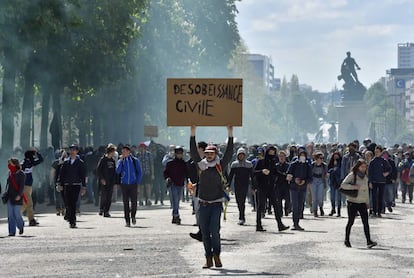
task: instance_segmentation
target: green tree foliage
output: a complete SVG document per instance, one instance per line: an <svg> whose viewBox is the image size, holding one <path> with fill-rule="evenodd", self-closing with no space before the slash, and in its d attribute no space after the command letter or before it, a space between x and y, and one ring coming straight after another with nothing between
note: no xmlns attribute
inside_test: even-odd
<svg viewBox="0 0 414 278"><path fill-rule="evenodd" d="M371 133L375 134L376 138L372 138L373 140L380 141L384 141L389 144L401 142L400 140L405 141L406 138L414 134L405 132L407 130L408 124L405 118L394 106L390 97L387 92L386 88L380 82L376 82L368 89L365 95L364 100L366 103L368 110L368 118L371 123L372 129Z"/></svg>
<svg viewBox="0 0 414 278"><path fill-rule="evenodd" d="M284 108L283 114L285 125L286 142L294 141L303 142L307 135L307 133L315 133L319 128L317 115L307 94L307 89L301 89L299 85L299 80L297 76L293 75L289 84L288 85L289 90L287 98L283 98L283 95L278 101L279 105Z"/></svg>
<svg viewBox="0 0 414 278"><path fill-rule="evenodd" d="M151 124L162 125L165 121L165 98L165 78L174 76L187 77L197 77L232 76L228 66L234 50L240 41L235 18L237 12L234 0L219 1L159 0L128 0L122 1L100 0L5 0L0 2L0 48L3 73L2 147L8 149L20 143L25 147L29 146L32 109L34 105L35 88L42 103L40 144L43 148L47 146L50 131L52 144L56 148L61 146L63 141L67 144L77 140L81 145L91 144L98 145L110 141L134 142L141 139L145 119ZM14 115L22 113L20 140L14 140ZM19 92L23 92L23 110L19 111Z"/></svg>
<svg viewBox="0 0 414 278"><path fill-rule="evenodd" d="M236 0L212 0L208 1L202 0L182 0L187 19L194 27L194 34L199 42L197 46L198 58L197 56L198 71L197 75L201 77L227 77L231 75L228 69L229 63L232 57L232 53L240 43L240 38L236 21L237 10L235 5Z"/></svg>

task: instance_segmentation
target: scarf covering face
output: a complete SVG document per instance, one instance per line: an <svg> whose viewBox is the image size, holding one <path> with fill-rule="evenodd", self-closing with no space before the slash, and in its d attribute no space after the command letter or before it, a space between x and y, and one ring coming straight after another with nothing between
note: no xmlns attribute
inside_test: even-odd
<svg viewBox="0 0 414 278"><path fill-rule="evenodd" d="M202 172L203 171L206 170L206 169L211 167L215 167L217 166L215 165L220 163L220 160L218 156L216 156L216 158L212 161L210 162L205 158L198 162L198 166Z"/></svg>
<svg viewBox="0 0 414 278"><path fill-rule="evenodd" d="M9 169L11 174L13 174L17 172L17 167L16 166L12 164L8 164L8 169Z"/></svg>

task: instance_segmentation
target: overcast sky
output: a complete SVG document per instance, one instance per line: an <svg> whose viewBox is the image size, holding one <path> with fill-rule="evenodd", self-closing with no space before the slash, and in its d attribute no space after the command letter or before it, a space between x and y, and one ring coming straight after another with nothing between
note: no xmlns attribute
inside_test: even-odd
<svg viewBox="0 0 414 278"><path fill-rule="evenodd" d="M368 87L385 74L386 69L397 67L397 43L414 42L414 0L243 0L236 5L239 11L237 18L240 33L250 52L271 56L275 69L275 76L281 78L285 75L289 80L292 74L297 74L301 83L305 83L322 92L328 92L336 85L341 89L343 82L336 79L340 71L340 66L346 55L346 51L350 51L362 69L358 73L361 82Z"/></svg>

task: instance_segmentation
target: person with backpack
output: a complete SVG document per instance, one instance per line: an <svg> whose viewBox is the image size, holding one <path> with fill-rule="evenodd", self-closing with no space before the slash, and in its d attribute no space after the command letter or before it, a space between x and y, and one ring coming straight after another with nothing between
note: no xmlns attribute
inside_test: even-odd
<svg viewBox="0 0 414 278"><path fill-rule="evenodd" d="M196 224L198 227L198 233L189 233L190 237L201 242L202 242L202 234L201 229L199 223L200 223L199 218L199 207L200 209L198 194L198 188L199 174L199 170L197 164L191 157L187 162L187 170L189 177L189 181L192 185L193 195L192 201L193 209L193 213L196 219ZM197 143L197 150L201 159L205 158L205 150L208 145L205 141L201 141Z"/></svg>
<svg viewBox="0 0 414 278"><path fill-rule="evenodd" d="M122 148L122 157L119 161L116 169L116 173L120 176L120 183L122 192L124 211L124 216L126 223L125 227L131 227L131 220L133 225L137 224L136 223L136 217L138 193L138 185L141 181L142 175L142 170L139 159L135 157L131 154L131 149L129 145L124 145ZM129 202L129 201L131 201L131 207Z"/></svg>
<svg viewBox="0 0 414 278"><path fill-rule="evenodd" d="M347 196L348 202L347 200L348 220L345 231L345 239L344 243L346 247L351 248L350 237L351 229L354 223L354 221L358 213L360 215L363 226L368 248L371 248L377 245L377 242L371 241L370 229L368 220L369 198L369 192L367 172L367 163L364 159L359 159L351 170L351 172L346 176L341 185L341 188L345 190L357 190L357 194L355 197Z"/></svg>
<svg viewBox="0 0 414 278"><path fill-rule="evenodd" d="M190 149L191 157L196 164L200 172L198 185L199 209L199 221L205 253L206 262L203 268L211 268L213 265L213 258L215 267L222 267L222 263L220 257L221 250L220 227L221 214L223 210L223 203L225 200L224 194L223 177L221 170L226 168L232 157L233 153L233 126L227 126L228 134L228 141L225 153L222 159L220 159L217 147L213 145L207 146L205 150L205 158L201 158L196 145L195 132L196 134L196 126L191 126L190 145Z"/></svg>
<svg viewBox="0 0 414 278"><path fill-rule="evenodd" d="M105 155L101 157L97 165L96 170L96 174L98 178L99 186L101 194L100 199L100 210L99 215L103 215L105 217L110 217L109 211L111 206L112 197L115 181L116 183L116 163L114 159L114 155L116 150L116 146L112 144L108 144L105 151Z"/></svg>

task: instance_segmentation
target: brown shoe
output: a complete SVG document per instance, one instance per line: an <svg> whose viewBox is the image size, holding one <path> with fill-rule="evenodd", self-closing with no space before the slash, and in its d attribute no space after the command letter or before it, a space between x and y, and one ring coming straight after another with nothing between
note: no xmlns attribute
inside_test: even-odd
<svg viewBox="0 0 414 278"><path fill-rule="evenodd" d="M206 263L203 267L203 269L211 268L213 265L213 261L211 256L206 256Z"/></svg>
<svg viewBox="0 0 414 278"><path fill-rule="evenodd" d="M216 267L222 267L222 263L220 259L220 256L218 255L213 255L214 261Z"/></svg>

